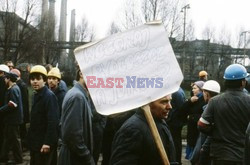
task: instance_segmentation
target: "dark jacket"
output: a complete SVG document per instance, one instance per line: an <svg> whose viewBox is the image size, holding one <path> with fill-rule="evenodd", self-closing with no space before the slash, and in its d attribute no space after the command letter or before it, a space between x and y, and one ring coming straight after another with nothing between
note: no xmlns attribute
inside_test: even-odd
<svg viewBox="0 0 250 165"><path fill-rule="evenodd" d="M15 83L13 86L6 91L5 100L5 105L0 108L0 113L4 113L4 123L10 125L18 125L22 123L23 121L23 113L22 98L21 93L19 88ZM8 103L9 101L13 101L16 105L17 103L17 107L9 106L8 107Z"/></svg>
<svg viewBox="0 0 250 165"><path fill-rule="evenodd" d="M66 89L64 89L60 86L58 86L55 91L53 91L57 98L59 107L59 119L61 116L62 106L63 100L65 96L67 91L64 90Z"/></svg>
<svg viewBox="0 0 250 165"><path fill-rule="evenodd" d="M189 99L182 105L180 114L183 121L187 121L187 144L191 147L195 147L197 139L199 135L199 132L197 127L197 123L203 112L203 106L206 104L202 95L196 102L191 102L191 100Z"/></svg>
<svg viewBox="0 0 250 165"><path fill-rule="evenodd" d="M183 127L184 123L181 119L179 113L180 115L180 111L181 107L185 102L185 94L182 88L179 88L179 90L172 94L172 98L171 102L172 108L169 113L166 121L169 127L173 129L181 129Z"/></svg>
<svg viewBox="0 0 250 165"><path fill-rule="evenodd" d="M5 95L7 88L5 81L4 76L1 76L0 79L0 107L4 105L5 101Z"/></svg>
<svg viewBox="0 0 250 165"><path fill-rule="evenodd" d="M35 93L33 97L32 103L31 116L30 127L28 133L28 143L30 150L35 151L40 151L41 148L43 144L49 145L51 148L56 147L58 139L58 134L59 112L59 107L57 101L57 99L53 92L49 90L47 86L45 86L36 93Z"/></svg>
<svg viewBox="0 0 250 165"><path fill-rule="evenodd" d="M30 121L29 103L28 87L27 86L25 82L21 79L18 79L16 83L20 89L22 97L23 113L23 119L24 123L29 123Z"/></svg>
<svg viewBox="0 0 250 165"><path fill-rule="evenodd" d="M63 143L60 149L59 159L58 161L60 165L77 165L84 164L86 165L93 164L93 159L92 155L93 151L93 144L92 121L92 112L88 101L85 95L85 89L78 83L76 83L73 88L68 91L63 101L61 120L61 124L62 142Z"/></svg>
<svg viewBox="0 0 250 165"><path fill-rule="evenodd" d="M156 145L145 117L142 110L140 108L135 114L126 121L115 135L112 147L112 153L110 161L110 164L115 165L130 165L134 164L141 165L158 165L163 164L158 150L157 149ZM159 132L164 147L170 162L175 162L175 150L171 134L170 133L165 122L166 121L155 119L155 123Z"/></svg>
<svg viewBox="0 0 250 165"><path fill-rule="evenodd" d="M104 129L103 136L102 154L103 158L102 163L102 165L109 165L110 158L111 156L111 152L112 142L115 135L115 134L127 119L129 119L133 114L134 116L135 110L131 110L129 111L120 113L108 116L107 119L107 121Z"/></svg>
<svg viewBox="0 0 250 165"><path fill-rule="evenodd" d="M250 165L250 123L249 121L248 127L246 131L245 147L244 158L244 165Z"/></svg>
<svg viewBox="0 0 250 165"><path fill-rule="evenodd" d="M215 160L224 160L237 162L242 163L243 161L243 156L245 147L246 131L248 125L250 120L250 96L246 94L240 89L228 89L223 93L210 99L207 107L202 115L203 120L207 121L208 123L213 124L212 129L211 141L210 148L210 156ZM199 126L200 131L206 133L206 131L208 124L204 124Z"/></svg>

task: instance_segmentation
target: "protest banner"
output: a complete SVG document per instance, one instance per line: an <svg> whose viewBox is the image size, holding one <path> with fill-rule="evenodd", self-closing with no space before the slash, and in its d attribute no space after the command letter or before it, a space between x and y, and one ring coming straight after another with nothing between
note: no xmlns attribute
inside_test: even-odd
<svg viewBox="0 0 250 165"><path fill-rule="evenodd" d="M122 112L136 108L156 100L173 92L177 91L183 78L183 76L169 41L167 33L161 23L151 23L129 30L125 32L116 34L94 43L87 44L77 48L75 51L75 56L81 70L97 111L101 114L106 115Z"/></svg>
<svg viewBox="0 0 250 165"><path fill-rule="evenodd" d="M116 34L102 40L79 47L75 51L75 57L84 76L84 79L94 103L97 111L101 114L106 115L123 112L129 110L140 107L174 92L178 90L183 77L183 76L169 41L168 36L162 24L158 22L152 22L122 33ZM157 129L152 116L149 106L144 106L143 109L146 118L155 141L164 165L169 165L169 162Z"/></svg>

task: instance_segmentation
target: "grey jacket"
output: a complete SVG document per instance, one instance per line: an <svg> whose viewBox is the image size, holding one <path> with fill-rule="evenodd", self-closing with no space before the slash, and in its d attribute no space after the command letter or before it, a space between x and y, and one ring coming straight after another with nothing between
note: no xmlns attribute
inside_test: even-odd
<svg viewBox="0 0 250 165"><path fill-rule="evenodd" d="M94 164L92 156L93 148L93 144L92 121L92 114L91 109L86 97L86 92L82 86L78 83L76 83L73 88L68 91L64 98L62 106L61 123L62 142L63 144L60 150L59 159L59 165L68 165L89 164Z"/></svg>

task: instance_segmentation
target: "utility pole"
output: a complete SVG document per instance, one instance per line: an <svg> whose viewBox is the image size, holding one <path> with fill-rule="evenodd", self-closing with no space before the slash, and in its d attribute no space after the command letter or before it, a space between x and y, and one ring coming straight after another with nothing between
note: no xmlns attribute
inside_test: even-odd
<svg viewBox="0 0 250 165"><path fill-rule="evenodd" d="M243 31L243 33L242 31L240 35L242 36L243 34L244 40L244 52L243 59L244 57L243 61L243 65L245 66L246 54L246 34L249 33L250 33L250 31Z"/></svg>
<svg viewBox="0 0 250 165"><path fill-rule="evenodd" d="M190 9L190 5L188 4L186 5L183 7L182 6L181 12L185 13L184 14L184 20L183 35L183 49L182 64L182 70L184 74L185 68L185 59L186 55L185 50L185 36L186 30L185 32L186 28L186 15L187 9Z"/></svg>

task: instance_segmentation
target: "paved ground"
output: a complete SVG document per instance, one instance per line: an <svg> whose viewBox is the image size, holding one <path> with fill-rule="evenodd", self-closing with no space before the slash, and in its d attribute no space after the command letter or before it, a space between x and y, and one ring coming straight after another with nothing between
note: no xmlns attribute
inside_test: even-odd
<svg viewBox="0 0 250 165"><path fill-rule="evenodd" d="M183 157L185 157L185 152L186 142L183 142L182 157L182 165L191 165L191 163L187 160ZM30 156L28 151L27 151L23 153L23 158L24 162L21 164L18 165L29 165ZM98 164L98 165L102 165L101 164L102 157L100 157ZM4 163L0 163L0 165L5 165Z"/></svg>

